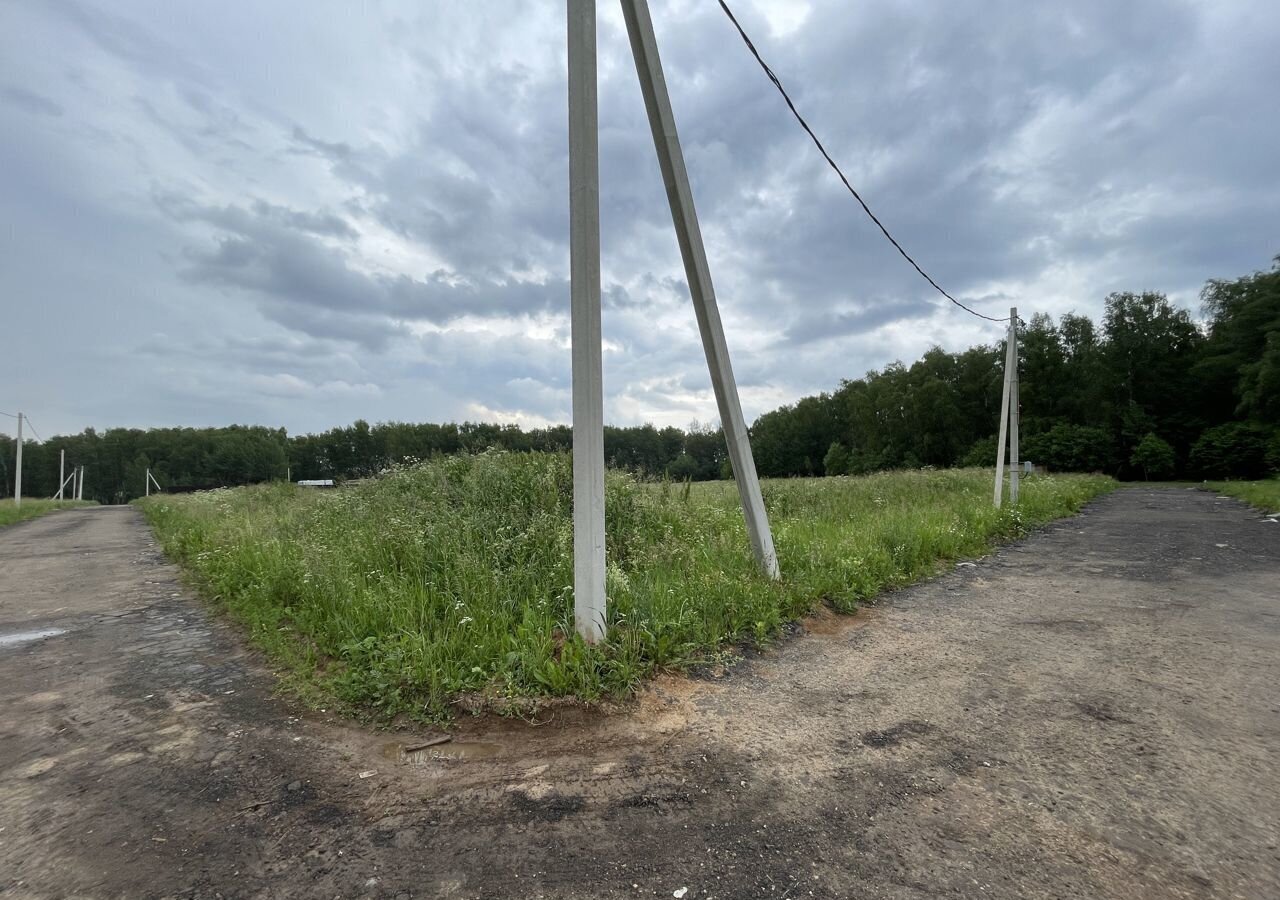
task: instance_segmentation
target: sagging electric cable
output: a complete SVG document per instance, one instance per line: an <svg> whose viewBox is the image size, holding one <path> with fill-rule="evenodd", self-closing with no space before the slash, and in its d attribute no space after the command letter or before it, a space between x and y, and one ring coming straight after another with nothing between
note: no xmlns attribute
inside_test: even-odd
<svg viewBox="0 0 1280 900"><path fill-rule="evenodd" d="M853 197L896 250L935 290L954 305L979 318L998 323L1009 322L1009 317L999 318L986 315L971 308L958 300L938 284L898 242L853 186L799 111L776 74L764 60L725 0L719 0L719 4L760 66L782 96L793 115Z"/></svg>

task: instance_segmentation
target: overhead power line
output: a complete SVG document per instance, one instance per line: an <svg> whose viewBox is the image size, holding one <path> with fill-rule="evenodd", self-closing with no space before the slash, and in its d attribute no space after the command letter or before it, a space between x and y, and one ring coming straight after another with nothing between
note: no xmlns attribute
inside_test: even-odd
<svg viewBox="0 0 1280 900"><path fill-rule="evenodd" d="M0 411L0 415L4 415L16 419L18 418L18 414L11 413Z"/></svg>
<svg viewBox="0 0 1280 900"><path fill-rule="evenodd" d="M791 112L853 197L901 256L940 294L956 306L981 319L999 323L1009 321L1008 317L998 318L986 315L971 308L955 298L934 280L897 241L853 186L798 110L778 77L764 60L725 0L719 0L719 4L760 66L782 96Z"/></svg>
<svg viewBox="0 0 1280 900"><path fill-rule="evenodd" d="M39 435L32 422L30 416L24 414L23 418L37 441L43 443L43 439Z"/></svg>

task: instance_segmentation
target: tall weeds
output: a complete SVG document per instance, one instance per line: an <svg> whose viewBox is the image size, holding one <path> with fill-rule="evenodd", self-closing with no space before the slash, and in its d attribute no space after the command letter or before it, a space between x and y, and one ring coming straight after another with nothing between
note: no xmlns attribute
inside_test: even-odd
<svg viewBox="0 0 1280 900"><path fill-rule="evenodd" d="M992 509L988 473L972 470L891 473L872 476L769 482L764 490L783 574L781 583L767 580L754 567L733 484L653 485L613 471L606 480L609 636L602 646L588 647L573 635L571 467L569 455L490 452L432 460L353 487L324 493L272 485L145 500L142 505L167 551L184 564L206 591L248 627L254 640L293 675L294 685L357 712L443 718L460 696L498 708L513 698L572 695L586 699L624 695L655 670L704 663L735 642L762 643L821 601L846 612L884 588L908 583L935 570L939 561L980 554L995 540L1016 537L1026 528L1072 512L1114 484L1110 479L1077 475L1026 479L1018 509Z"/></svg>

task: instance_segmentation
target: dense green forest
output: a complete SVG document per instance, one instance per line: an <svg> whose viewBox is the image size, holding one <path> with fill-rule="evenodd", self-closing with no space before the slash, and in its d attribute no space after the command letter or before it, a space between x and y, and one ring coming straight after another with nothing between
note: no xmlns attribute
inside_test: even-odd
<svg viewBox="0 0 1280 900"><path fill-rule="evenodd" d="M1056 321L1038 314L1020 331L1021 456L1054 470L1102 471L1124 478L1256 478L1280 469L1280 260L1271 270L1228 281L1211 280L1202 291L1203 326L1159 293L1116 293L1108 297L1101 326L1082 316L1067 314ZM762 416L752 428L753 447L761 475L859 474L880 469L965 464L994 465L1004 342L951 354L936 348L908 368L898 363Z"/></svg>
<svg viewBox="0 0 1280 900"><path fill-rule="evenodd" d="M1202 293L1203 324L1158 293L1110 295L1101 325L1082 315L1033 316L1019 338L1023 457L1053 470L1102 471L1124 478L1253 478L1280 471L1280 256L1271 270L1234 279L1209 281ZM499 447L512 450L566 450L572 442L567 425L526 431L512 425L357 423L318 434L289 437L284 429L254 427L84 430L83 434L24 442L24 495L47 498L57 490L60 450L66 450L67 466L86 466L85 499L118 503L142 494L147 467L168 490L192 490L286 478L352 478L373 474L394 462ZM1004 343L951 354L935 347L909 367L897 363L761 416L751 429L756 460L762 476L849 474L919 466L994 465ZM730 475L722 434L711 428L661 429L647 426L605 428L606 456L611 465L654 477L706 480ZM13 494L14 439L0 435L1 496Z"/></svg>

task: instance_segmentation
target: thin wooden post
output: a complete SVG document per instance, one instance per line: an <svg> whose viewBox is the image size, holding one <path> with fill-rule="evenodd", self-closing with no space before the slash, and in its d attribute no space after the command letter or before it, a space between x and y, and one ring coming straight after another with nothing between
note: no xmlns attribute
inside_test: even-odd
<svg viewBox="0 0 1280 900"><path fill-rule="evenodd" d="M693 197L661 63L647 0L620 0L683 261L722 424L752 546L757 561L767 576L779 578L778 564L730 360L696 212Z"/></svg>
<svg viewBox="0 0 1280 900"><path fill-rule="evenodd" d="M590 644L605 637L607 609L606 591L602 356L601 313L596 23L596 0L568 0L568 63L572 396L572 425L575 629Z"/></svg>

